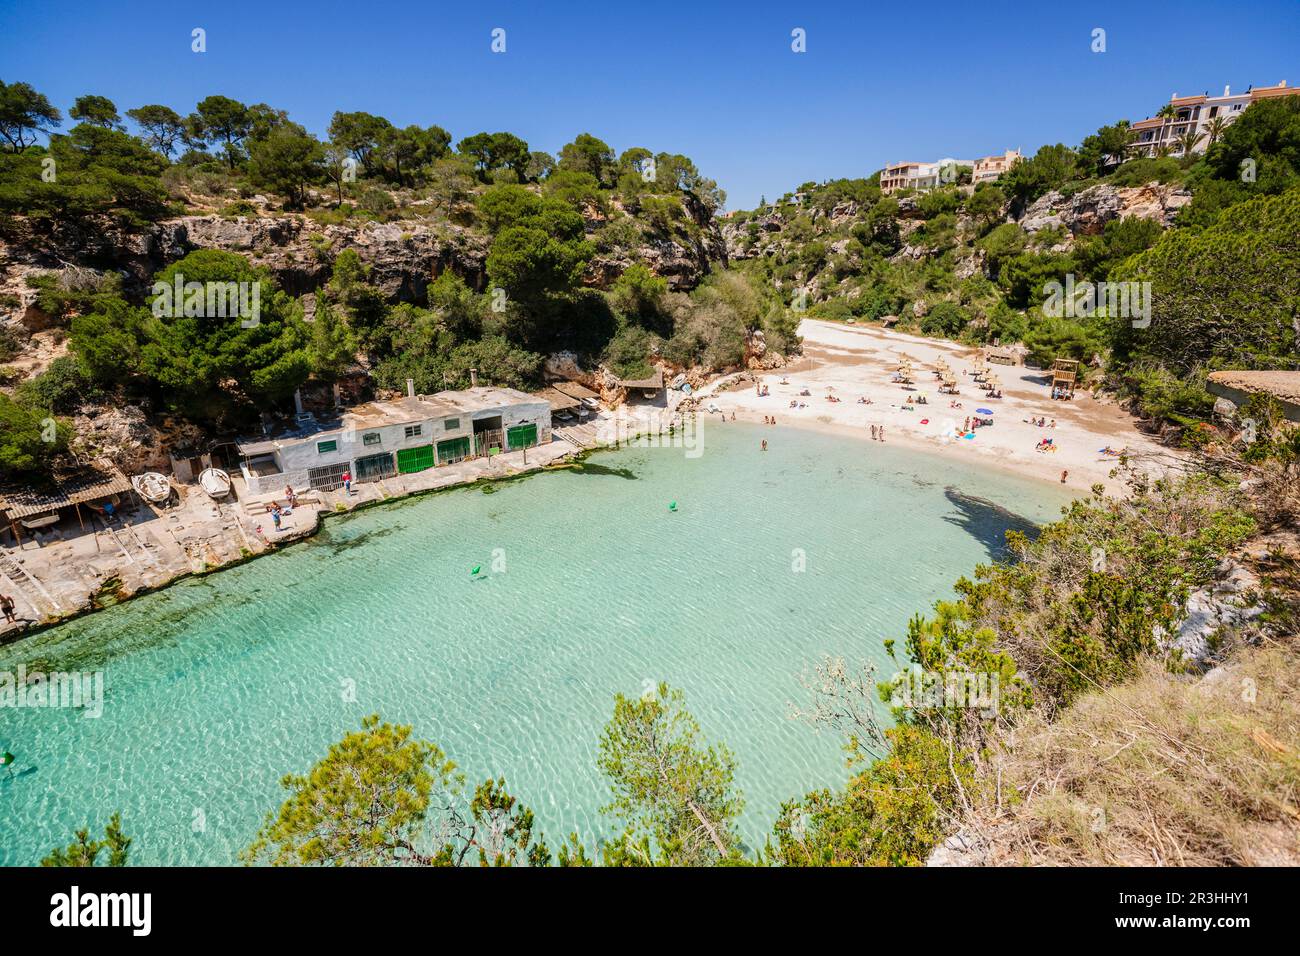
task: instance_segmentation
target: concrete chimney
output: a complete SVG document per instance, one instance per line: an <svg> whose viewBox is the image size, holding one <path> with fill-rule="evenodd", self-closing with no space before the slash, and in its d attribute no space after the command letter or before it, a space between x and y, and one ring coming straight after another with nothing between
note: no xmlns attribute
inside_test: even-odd
<svg viewBox="0 0 1300 956"><path fill-rule="evenodd" d="M298 415L304 414L304 406L300 389L295 389L294 396L295 410Z"/></svg>
<svg viewBox="0 0 1300 956"><path fill-rule="evenodd" d="M407 397L414 398L416 394L414 387L414 381L411 377L406 380L407 392Z"/></svg>
<svg viewBox="0 0 1300 956"><path fill-rule="evenodd" d="M474 368L469 369L470 375L471 387L477 387L478 383L478 370Z"/></svg>

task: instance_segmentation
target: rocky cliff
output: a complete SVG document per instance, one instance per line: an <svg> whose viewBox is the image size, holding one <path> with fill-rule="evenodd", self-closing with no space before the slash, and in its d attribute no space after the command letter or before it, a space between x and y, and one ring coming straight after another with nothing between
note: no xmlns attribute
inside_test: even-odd
<svg viewBox="0 0 1300 956"><path fill-rule="evenodd" d="M1073 236L1099 234L1111 220L1133 217L1155 221L1166 227L1172 226L1177 213L1192 200L1191 192L1186 189L1157 183L1149 183L1140 186L1118 188L1108 184L1098 184L1067 197L1057 190L1049 192L1031 204L1017 221L1026 232L1033 233L1046 228L1063 227Z"/></svg>
<svg viewBox="0 0 1300 956"><path fill-rule="evenodd" d="M302 214L229 218L206 214L165 220L134 231L107 222L92 226L62 223L43 231L19 222L0 246L0 294L18 306L0 309L6 318L21 322L30 332L46 325L48 319L34 310L35 292L25 284L28 275L79 269L120 272L130 292L143 295L154 273L197 249L216 249L237 253L270 270L282 288L296 296L314 292L329 279L337 254L353 248L370 270L370 280L392 300L423 303L428 284L448 269L481 292L487 285L486 262L491 239L483 232L444 221L408 221L323 225ZM708 218L693 236L643 236L638 245L602 250L591 261L585 281L590 287L607 288L632 262L641 261L678 291L693 289L716 264L726 262L727 249L718 226ZM588 218L590 232L600 221Z"/></svg>

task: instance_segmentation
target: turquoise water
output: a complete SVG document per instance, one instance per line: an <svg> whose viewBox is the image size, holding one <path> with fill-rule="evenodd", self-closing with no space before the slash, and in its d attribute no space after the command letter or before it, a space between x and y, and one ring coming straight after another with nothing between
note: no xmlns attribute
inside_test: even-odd
<svg viewBox="0 0 1300 956"><path fill-rule="evenodd" d="M828 653L885 664L882 640L901 636L910 614L947 595L952 581L996 550L1007 527L1053 519L1064 500L1059 490L976 467L955 448L940 456L797 431L708 422L703 455L692 460L672 449L631 449L596 456L588 473L552 473L483 490L462 489L336 518L312 542L87 617L0 650L0 669L104 671L104 714L93 720L71 710L0 709L0 747L18 755L14 775L0 771L0 864L31 864L87 823L98 829L118 809L140 864L230 864L280 798L279 777L305 769L368 712L413 725L460 764L471 782L503 773L511 790L534 809L553 846L574 828L591 841L614 828L598 811L608 793L595 765L597 741L616 692L638 693L648 680L680 686L709 738L724 740L736 754L746 805L741 832L760 846L784 799L845 779L840 741L787 717L789 703L807 703L798 675ZM791 570L801 548L807 570ZM490 574L471 581L475 564Z"/></svg>

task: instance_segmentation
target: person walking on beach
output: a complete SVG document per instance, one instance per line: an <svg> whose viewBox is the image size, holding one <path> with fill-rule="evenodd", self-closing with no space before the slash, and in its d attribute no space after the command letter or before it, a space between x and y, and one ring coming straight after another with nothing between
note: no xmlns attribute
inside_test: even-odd
<svg viewBox="0 0 1300 956"><path fill-rule="evenodd" d="M351 495L351 482L352 478L350 470L345 470L342 476L342 480L347 494Z"/></svg>
<svg viewBox="0 0 1300 956"><path fill-rule="evenodd" d="M870 426L871 436L872 440L877 440L877 426L873 424Z"/></svg>
<svg viewBox="0 0 1300 956"><path fill-rule="evenodd" d="M1062 484L1066 483L1068 476L1068 470L1063 470L1061 474L1060 480Z"/></svg>
<svg viewBox="0 0 1300 956"><path fill-rule="evenodd" d="M761 443L761 448L764 453L767 449L767 440L763 439Z"/></svg>
<svg viewBox="0 0 1300 956"><path fill-rule="evenodd" d="M280 511L277 509L272 512L272 519L275 531L279 532L281 529L281 516Z"/></svg>
<svg viewBox="0 0 1300 956"><path fill-rule="evenodd" d="M0 597L0 612L2 612L6 622L12 624L17 624L17 620L15 614L15 603L11 596L3 593Z"/></svg>
<svg viewBox="0 0 1300 956"><path fill-rule="evenodd" d="M885 426L881 425L879 429L880 441L883 442L885 441Z"/></svg>

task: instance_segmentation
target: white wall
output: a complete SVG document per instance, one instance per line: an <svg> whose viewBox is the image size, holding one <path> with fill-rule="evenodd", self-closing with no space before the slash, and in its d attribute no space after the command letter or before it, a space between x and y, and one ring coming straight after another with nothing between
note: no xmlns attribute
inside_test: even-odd
<svg viewBox="0 0 1300 956"><path fill-rule="evenodd" d="M452 412L413 422L327 432L284 444L276 453L276 460L284 476L247 476L250 488L266 485L269 490L283 490L286 475L295 475L294 485L306 484L307 469L351 462L356 458L420 446L435 445L450 438L473 436L473 421L500 415L503 429L522 424L537 424L539 443L551 441L551 419L549 402L539 401L515 404L466 412ZM322 454L318 450L318 443L331 440L337 443L336 450ZM421 435L406 437L406 427L421 425ZM379 444L364 444L364 435L380 434ZM447 423L455 419L457 427L449 429Z"/></svg>

